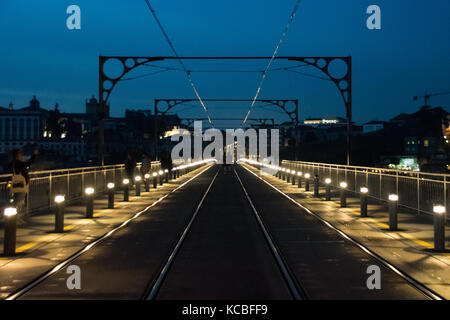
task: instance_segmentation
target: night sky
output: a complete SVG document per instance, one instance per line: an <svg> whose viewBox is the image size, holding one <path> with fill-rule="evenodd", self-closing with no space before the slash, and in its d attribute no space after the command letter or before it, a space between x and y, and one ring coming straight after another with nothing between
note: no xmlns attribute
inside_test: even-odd
<svg viewBox="0 0 450 320"><path fill-rule="evenodd" d="M360 124L370 120L387 120L402 112L415 112L423 101L413 101L412 96L450 90L450 1L446 0L369 0L303 0L288 34L279 51L279 56L353 56L353 119ZM0 0L0 106L7 107L11 100L16 107L27 106L33 95L37 96L43 108L51 108L58 102L62 112L84 112L85 99L98 94L98 55L169 56L173 55L146 5L144 0L72 0ZM151 3L180 55L185 56L271 56L295 4L296 0L224 0L182 1L152 0ZM271 71L268 75L259 98L266 99L300 99L300 118L338 115L344 117L344 104L334 84L329 81L285 71ZM155 75L119 83L110 97L111 116L123 116L126 108L133 109L152 108L154 98L195 98L194 94L182 71L167 71ZM253 98L261 76L259 72L245 73L193 73L193 78L201 96L205 98ZM264 70L267 60L257 61L184 61L190 70ZM244 117L250 103L209 103L211 117ZM381 7L382 30L367 30L366 25L366 8L373 3ZM74 3L81 7L81 30L67 30L66 25L66 7ZM277 122L288 121L287 117L274 108L257 104L250 117L275 118ZM173 109L183 117L198 117L205 116L198 102ZM450 95L431 98L430 105L450 108ZM160 69L142 66L126 76L138 76ZM306 67L297 70L315 76L324 76L314 68ZM296 63L279 60L271 68L291 66ZM153 63L159 66L179 67L176 61ZM231 126L240 122L225 124Z"/></svg>

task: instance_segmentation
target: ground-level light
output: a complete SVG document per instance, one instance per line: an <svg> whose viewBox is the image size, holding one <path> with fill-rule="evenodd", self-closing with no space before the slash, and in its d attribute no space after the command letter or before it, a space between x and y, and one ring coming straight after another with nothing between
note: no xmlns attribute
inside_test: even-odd
<svg viewBox="0 0 450 320"><path fill-rule="evenodd" d="M65 200L65 196L63 195L56 195L54 199L55 203L60 204L64 202Z"/></svg>
<svg viewBox="0 0 450 320"><path fill-rule="evenodd" d="M5 217L9 217L17 215L17 209L14 207L8 207L4 209L4 215Z"/></svg>
<svg viewBox="0 0 450 320"><path fill-rule="evenodd" d="M391 201L398 201L399 198L397 194L389 194L388 199Z"/></svg>
<svg viewBox="0 0 450 320"><path fill-rule="evenodd" d="M434 218L434 249L437 251L445 251L445 237L446 215L446 207L441 204L435 204L433 207L433 212L435 213Z"/></svg>
<svg viewBox="0 0 450 320"><path fill-rule="evenodd" d="M17 209L14 207L8 207L4 209L5 222L4 233L4 249L3 251L5 256L14 256L16 247L16 232L17 228L16 221Z"/></svg>

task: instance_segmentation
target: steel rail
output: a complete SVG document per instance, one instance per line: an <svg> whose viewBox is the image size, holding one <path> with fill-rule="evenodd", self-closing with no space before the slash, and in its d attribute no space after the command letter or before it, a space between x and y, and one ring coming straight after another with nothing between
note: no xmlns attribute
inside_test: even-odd
<svg viewBox="0 0 450 320"><path fill-rule="evenodd" d="M203 170L183 183L173 190L158 199L150 205L135 214L130 218L121 223L105 234L96 239L73 254L47 271L42 274L30 282L23 287L6 297L5 300L15 300L23 295L50 277L69 264L84 253L96 246L111 236L111 235L125 226L131 221L137 219L141 215L148 212L148 210L155 206L171 194L175 192L196 178L212 167L208 164L205 164L209 166Z"/></svg>
<svg viewBox="0 0 450 320"><path fill-rule="evenodd" d="M341 237L349 241L355 245L367 254L382 264L383 266L392 271L409 284L414 288L420 292L426 297L432 300L446 300L443 297L428 287L397 267L392 264L387 260L376 253L358 241L348 235L344 232L327 221L316 213L307 208L285 193L273 185L250 170L245 166L241 165L244 169L281 194L289 200L316 218L321 222L331 229L338 233Z"/></svg>
<svg viewBox="0 0 450 320"><path fill-rule="evenodd" d="M207 189L203 195L187 225L170 254L167 260L164 264L157 278L154 282L148 295L146 293L146 300L154 300L160 289L166 276L176 257L180 249L183 244L187 234L188 234L198 214L198 213L206 198L221 169L218 169L216 173L207 188Z"/></svg>
<svg viewBox="0 0 450 320"><path fill-rule="evenodd" d="M308 296L304 288L303 289L295 278L291 273L279 250L272 239L272 238L262 219L248 193L239 175L233 167L234 173L236 176L247 199L251 207L260 228L264 235L266 241L275 259L279 269L282 275L285 280L291 294L295 300L304 300L308 299Z"/></svg>

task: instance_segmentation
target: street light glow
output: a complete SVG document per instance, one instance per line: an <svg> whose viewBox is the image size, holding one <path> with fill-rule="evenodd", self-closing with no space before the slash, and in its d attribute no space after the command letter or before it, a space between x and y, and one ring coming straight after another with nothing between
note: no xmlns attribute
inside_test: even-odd
<svg viewBox="0 0 450 320"><path fill-rule="evenodd" d="M142 180L141 176L136 176L135 178L135 182L136 181L138 182Z"/></svg>
<svg viewBox="0 0 450 320"><path fill-rule="evenodd" d="M17 209L14 207L8 207L4 209L4 216L8 217L15 216L17 213Z"/></svg>
<svg viewBox="0 0 450 320"><path fill-rule="evenodd" d="M158 173L160 174L158 175L163 175L164 172L161 170L160 169Z"/></svg>
<svg viewBox="0 0 450 320"><path fill-rule="evenodd" d="M346 182L341 182L340 185L341 188L347 188L347 186L348 186Z"/></svg>
<svg viewBox="0 0 450 320"><path fill-rule="evenodd" d="M329 184L333 181L329 178L326 178L325 181L326 184Z"/></svg>
<svg viewBox="0 0 450 320"><path fill-rule="evenodd" d="M65 200L65 196L63 195L56 195L54 199L55 203L59 204L64 202Z"/></svg>
<svg viewBox="0 0 450 320"><path fill-rule="evenodd" d="M304 174L302 172L298 172L297 174L298 176L302 176Z"/></svg>
<svg viewBox="0 0 450 320"><path fill-rule="evenodd" d="M94 188L90 187L86 188L85 191L86 195L92 195L94 192Z"/></svg>
<svg viewBox="0 0 450 320"><path fill-rule="evenodd" d="M389 194L388 199L391 201L398 201L399 198L397 194Z"/></svg>
<svg viewBox="0 0 450 320"><path fill-rule="evenodd" d="M433 208L433 212L439 214L444 214L446 212L446 208L444 206L440 205L434 205Z"/></svg>
<svg viewBox="0 0 450 320"><path fill-rule="evenodd" d="M125 178L124 180L123 178L123 184L129 184L129 179Z"/></svg>
<svg viewBox="0 0 450 320"><path fill-rule="evenodd" d="M360 190L361 193L368 193L368 188L366 187L361 187Z"/></svg>
<svg viewBox="0 0 450 320"><path fill-rule="evenodd" d="M153 172L152 176L153 174L153 177L156 177L158 175L157 172Z"/></svg>
<svg viewBox="0 0 450 320"><path fill-rule="evenodd" d="M144 176L145 180L146 179L150 178L150 176L147 172Z"/></svg>
<svg viewBox="0 0 450 320"><path fill-rule="evenodd" d="M305 176L306 179L309 179L310 178L310 174L308 173L306 173Z"/></svg>
<svg viewBox="0 0 450 320"><path fill-rule="evenodd" d="M109 189L113 189L115 186L115 184L111 182L107 184L107 188Z"/></svg>

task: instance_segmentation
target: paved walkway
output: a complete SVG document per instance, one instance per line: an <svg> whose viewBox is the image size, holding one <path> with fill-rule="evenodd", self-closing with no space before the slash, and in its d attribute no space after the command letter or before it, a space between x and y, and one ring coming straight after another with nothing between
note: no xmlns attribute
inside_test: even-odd
<svg viewBox="0 0 450 320"><path fill-rule="evenodd" d="M447 299L450 299L450 254L448 250L450 246L450 228L447 222L446 233L446 244L447 252L443 253L433 252L433 220L431 216L425 215L419 216L399 210L398 221L399 231L388 231L388 207L373 200L369 200L368 211L369 218L360 217L360 205L359 198L348 196L347 201L347 208L340 208L338 191L333 189L331 201L324 201L325 190L321 186L320 191L321 198L314 198L312 191L306 192L298 187L268 174L260 172L252 166L245 164L243 165L268 182L288 195L300 204L309 209L392 264ZM309 190L313 189L312 183Z"/></svg>
<svg viewBox="0 0 450 320"><path fill-rule="evenodd" d="M31 217L28 224L17 229L17 236L16 257L3 257L3 231L0 232L0 244L1 248L0 263L0 298L5 298L10 294L72 255L93 241L99 238L153 203L205 169L206 165L161 186L158 184L157 189L150 188L150 192L145 192L141 185L141 196L136 198L134 190L130 190L130 202L123 202L123 191L115 192L115 209L107 209L107 194L100 195L95 198L94 207L94 219L83 218L85 214L85 206L82 202L65 208L65 224L64 233L54 233L54 214L50 213Z"/></svg>

